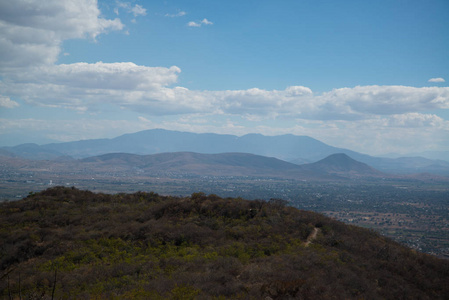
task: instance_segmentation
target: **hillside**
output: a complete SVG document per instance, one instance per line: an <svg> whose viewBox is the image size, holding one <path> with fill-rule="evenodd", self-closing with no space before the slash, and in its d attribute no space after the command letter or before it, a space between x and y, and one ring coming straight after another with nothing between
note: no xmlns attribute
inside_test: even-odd
<svg viewBox="0 0 449 300"><path fill-rule="evenodd" d="M386 177L389 176L371 167L364 163L362 163L351 158L347 155L343 153L336 153L338 154L333 154L319 161L314 163L308 164L301 166L305 169L315 170L317 172L321 171L321 172L329 174L339 174L345 177Z"/></svg>
<svg viewBox="0 0 449 300"><path fill-rule="evenodd" d="M162 196L152 193L118 194L114 195L96 194L71 188L56 187L17 201L0 204L0 238L2 242L0 261L0 298L63 298L180 299L190 298L213 299L221 298L286 299L292 298L313 299L448 299L449 261L414 252L369 230L347 225L319 214L288 207L283 200L272 200L268 202L226 198L199 193L183 198Z"/></svg>
<svg viewBox="0 0 449 300"><path fill-rule="evenodd" d="M206 154L187 152L177 152L173 153L165 153L149 155L135 155L122 153L108 154L88 158L78 161L94 169L109 167L120 168L129 170L138 168L146 173L163 173L210 176L245 176L270 177L300 179L312 179L316 180L333 178L326 173L310 169L304 169L300 166L274 158L244 153L232 153Z"/></svg>

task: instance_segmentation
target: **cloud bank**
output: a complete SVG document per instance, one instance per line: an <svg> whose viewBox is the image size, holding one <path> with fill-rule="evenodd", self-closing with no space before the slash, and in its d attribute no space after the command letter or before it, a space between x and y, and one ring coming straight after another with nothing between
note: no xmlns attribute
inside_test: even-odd
<svg viewBox="0 0 449 300"><path fill-rule="evenodd" d="M81 63L44 66L30 68L27 73L14 73L0 84L0 89L5 93L24 100L32 104L66 108L87 110L103 103L114 104L135 111L151 115L166 114L210 113L238 115L249 114L263 116L279 116L308 119L327 120L352 120L369 119L376 115L382 116L449 108L449 87L427 87L419 88L403 86L359 86L352 88L340 88L316 96L310 88L302 86L292 86L282 90L267 90L256 88L244 90L204 91L192 90L180 86L170 87L176 83L181 70L175 66L169 68L140 66L133 63L105 63L99 62L94 64Z"/></svg>

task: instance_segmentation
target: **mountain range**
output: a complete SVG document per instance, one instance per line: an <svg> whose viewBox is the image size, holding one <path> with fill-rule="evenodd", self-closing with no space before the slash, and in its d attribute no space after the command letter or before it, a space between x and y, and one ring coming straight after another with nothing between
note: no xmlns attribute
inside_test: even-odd
<svg viewBox="0 0 449 300"><path fill-rule="evenodd" d="M0 155L8 157L15 157L36 160L61 160L61 157L79 159L113 153L123 153L143 155L178 152L189 152L201 154L245 153L275 158L298 165L316 162L336 153L341 153L382 172L399 174L422 173L430 173L442 175L449 175L449 162L442 160L434 160L421 157L402 157L396 158L374 157L347 149L334 147L307 136L286 135L272 136L266 136L259 134L249 134L239 137L240 136L206 133L201 134L158 129L152 129L124 135L111 139L98 139L41 145L31 144L24 144L12 147L0 147Z"/></svg>
<svg viewBox="0 0 449 300"><path fill-rule="evenodd" d="M20 172L63 174L97 174L94 176L108 176L112 174L121 174L126 177L159 176L170 177L191 176L255 177L319 181L352 179L389 177L388 174L383 173L363 163L354 160L345 154L333 154L315 163L299 165L280 160L276 158L244 153L205 154L190 152L175 152L146 155L141 155L125 153L112 153L80 159L70 159L64 158L53 160L28 160L20 158L0 156L0 166L5 170L13 170Z"/></svg>
<svg viewBox="0 0 449 300"><path fill-rule="evenodd" d="M139 169L145 172L152 173L163 171L168 173L179 174L203 175L218 176L260 176L297 179L319 179L321 180L334 179L332 180L350 177L381 177L386 175L381 172L376 170L363 163L356 161L344 154L333 154L324 159L314 163L301 165L286 162L275 158L271 158L258 155L243 153L203 154L188 152L178 152L174 153L167 153L148 155L143 156L128 154L110 154L82 159L81 162L86 163L93 163L97 164L97 169L101 164L107 167L112 165L117 168L121 166L129 171L131 169Z"/></svg>

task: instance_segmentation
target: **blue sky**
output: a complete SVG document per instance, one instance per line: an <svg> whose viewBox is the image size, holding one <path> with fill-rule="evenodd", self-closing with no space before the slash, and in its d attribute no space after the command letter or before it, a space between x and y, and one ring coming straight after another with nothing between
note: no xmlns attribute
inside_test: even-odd
<svg viewBox="0 0 449 300"><path fill-rule="evenodd" d="M449 4L446 0L411 1L301 1L121 1L63 0L33 1L0 1L0 145L14 145L26 142L42 143L117 136L126 133L155 128L197 132L210 132L242 135L247 133L308 135L334 146L343 147L370 154L403 153L449 150Z"/></svg>

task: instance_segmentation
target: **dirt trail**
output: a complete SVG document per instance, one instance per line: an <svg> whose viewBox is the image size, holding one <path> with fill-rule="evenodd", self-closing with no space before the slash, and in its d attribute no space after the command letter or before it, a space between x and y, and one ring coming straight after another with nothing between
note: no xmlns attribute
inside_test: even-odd
<svg viewBox="0 0 449 300"><path fill-rule="evenodd" d="M319 230L320 229L315 227L312 232L307 238L305 245L307 248L313 240L317 238L316 237L319 231Z"/></svg>

